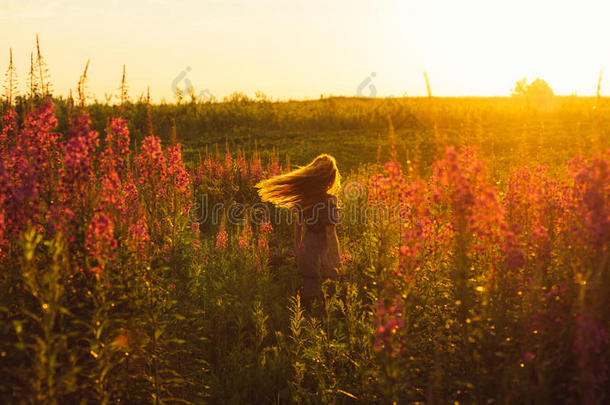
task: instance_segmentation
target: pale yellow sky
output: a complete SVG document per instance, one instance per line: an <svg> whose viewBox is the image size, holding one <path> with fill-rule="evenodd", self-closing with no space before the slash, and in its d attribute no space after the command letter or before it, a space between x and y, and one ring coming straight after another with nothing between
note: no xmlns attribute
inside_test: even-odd
<svg viewBox="0 0 610 405"><path fill-rule="evenodd" d="M436 1L370 1L206 0L97 0L0 0L0 70L7 70L9 47L13 48L21 89L25 88L30 52L34 49L36 32L40 35L42 49L48 65L55 94L66 94L75 87L87 59L91 58L89 73L89 92L102 101L105 93L117 92L123 63L127 65L127 79L133 99L150 85L152 98L174 101L172 83L184 88L190 81L196 94L221 98L237 90L252 96L258 89L272 98L318 98L320 94L355 96L359 85L374 72L371 82L378 96L426 95L423 71L428 71L433 94L438 96L487 95L507 95L517 79L542 77L560 94L593 95L600 69L610 68L610 6L603 1ZM610 95L609 78L602 84L602 94ZM372 94L365 85L363 95Z"/></svg>

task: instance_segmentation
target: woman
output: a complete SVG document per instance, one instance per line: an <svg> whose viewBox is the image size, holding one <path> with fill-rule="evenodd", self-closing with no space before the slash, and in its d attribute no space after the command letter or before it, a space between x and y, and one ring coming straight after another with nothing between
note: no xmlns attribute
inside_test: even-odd
<svg viewBox="0 0 610 405"><path fill-rule="evenodd" d="M295 237L296 245L296 260L299 273L303 279L302 297L304 302L309 304L316 298L321 297L321 285L325 279L336 278L340 263L339 244L336 232L336 226L338 219L336 194L340 185L340 175L337 168L335 159L331 155L323 154L317 157L308 165L287 173L260 182L256 186L263 201L269 201L279 207L283 207L295 210L297 216Z"/></svg>

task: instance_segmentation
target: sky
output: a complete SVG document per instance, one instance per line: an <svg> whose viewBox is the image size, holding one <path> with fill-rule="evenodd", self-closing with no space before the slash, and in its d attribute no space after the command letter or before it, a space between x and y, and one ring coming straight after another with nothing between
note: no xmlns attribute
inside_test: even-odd
<svg viewBox="0 0 610 405"><path fill-rule="evenodd" d="M503 2L471 0L364 1L360 0L249 0L0 0L0 60L0 69L3 73L8 66L9 48L13 50L21 90L25 89L30 56L35 47L35 35L39 34L42 51L48 66L55 95L65 95L74 88L89 58L88 89L90 95L100 100L117 93L124 63L131 97L136 98L150 86L152 100L175 101L175 88L192 87L197 97L221 99L237 90L251 97L259 90L272 99L316 99L321 95L366 96L426 96L424 70L429 75L433 96L482 96L509 95L514 83L522 77L545 79L557 94L594 95L600 70L610 70L610 25L607 20L610 9L603 1L556 1L516 0ZM610 77L602 85L602 94L610 96Z"/></svg>

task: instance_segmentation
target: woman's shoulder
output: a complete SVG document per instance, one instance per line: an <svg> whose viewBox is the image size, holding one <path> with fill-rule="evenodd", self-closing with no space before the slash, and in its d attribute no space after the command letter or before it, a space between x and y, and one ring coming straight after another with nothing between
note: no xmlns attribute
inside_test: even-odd
<svg viewBox="0 0 610 405"><path fill-rule="evenodd" d="M311 227L322 227L328 225L335 225L339 222L338 207L338 201L336 196L332 195L325 195L325 197L311 208L311 209L304 212L304 216L305 224Z"/></svg>
<svg viewBox="0 0 610 405"><path fill-rule="evenodd" d="M324 196L318 199L316 203L312 205L309 209L303 211L318 211L329 208L336 208L338 205L338 200L336 195L326 194Z"/></svg>
<svg viewBox="0 0 610 405"><path fill-rule="evenodd" d="M335 205L335 207L338 203L338 199L336 195L331 194L327 194L325 200L328 204Z"/></svg>

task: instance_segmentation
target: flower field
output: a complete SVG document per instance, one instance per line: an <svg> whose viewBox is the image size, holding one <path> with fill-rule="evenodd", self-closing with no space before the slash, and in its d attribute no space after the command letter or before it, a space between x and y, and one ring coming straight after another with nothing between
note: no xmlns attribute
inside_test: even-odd
<svg viewBox="0 0 610 405"><path fill-rule="evenodd" d="M377 163L363 164L342 176L344 187L339 196L342 221L338 229L343 254L339 280L326 282L322 303L311 309L301 305L290 214L261 203L254 187L258 181L293 168L289 158L305 164L303 156L281 156L277 150L223 146L213 151L200 149L185 160L174 121L170 137L157 137L149 106L143 134L121 107L100 115L101 106L63 110L64 102L42 97L3 109L0 143L0 403L12 404L125 403L129 404L230 403L606 403L610 398L610 153L604 140L588 140L588 152L572 148L571 159L553 158L554 165L540 164L544 157L517 165L504 163L500 176L488 167L497 163L482 142L444 140L419 146L421 154L408 157L397 151L398 137L390 126L388 153L379 154ZM103 132L93 126L94 119L105 124Z"/></svg>

